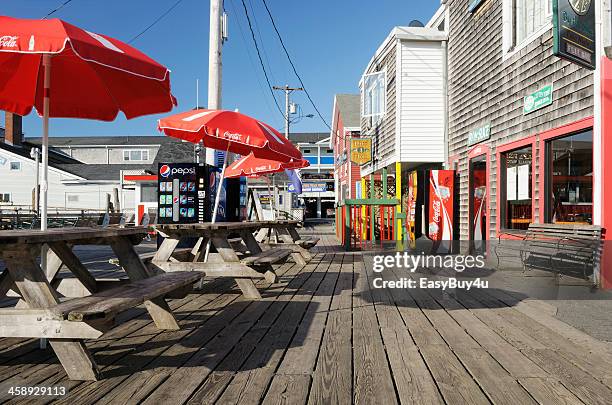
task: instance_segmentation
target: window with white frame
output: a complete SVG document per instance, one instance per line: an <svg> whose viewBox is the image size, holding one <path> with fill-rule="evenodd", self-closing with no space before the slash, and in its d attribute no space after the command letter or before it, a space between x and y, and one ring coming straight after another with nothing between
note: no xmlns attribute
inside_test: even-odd
<svg viewBox="0 0 612 405"><path fill-rule="evenodd" d="M511 51L531 41L543 29L551 23L552 19L552 0L505 0L504 4L505 10L505 15L507 20L506 29L510 31L507 34L509 45L504 49Z"/></svg>
<svg viewBox="0 0 612 405"><path fill-rule="evenodd" d="M9 193L0 193L0 203L10 203L11 201L11 194Z"/></svg>
<svg viewBox="0 0 612 405"><path fill-rule="evenodd" d="M384 116L386 105L386 72L383 71L375 73L364 75L363 80L362 98L363 104L363 116L377 118Z"/></svg>
<svg viewBox="0 0 612 405"><path fill-rule="evenodd" d="M68 203L74 203L79 202L79 195L77 194L68 194L66 198Z"/></svg>
<svg viewBox="0 0 612 405"><path fill-rule="evenodd" d="M123 160L126 161L148 161L149 159L149 151L147 150L124 150L123 153Z"/></svg>
<svg viewBox="0 0 612 405"><path fill-rule="evenodd" d="M14 161L10 162L10 170L13 171L20 171L21 169L21 162L17 161Z"/></svg>

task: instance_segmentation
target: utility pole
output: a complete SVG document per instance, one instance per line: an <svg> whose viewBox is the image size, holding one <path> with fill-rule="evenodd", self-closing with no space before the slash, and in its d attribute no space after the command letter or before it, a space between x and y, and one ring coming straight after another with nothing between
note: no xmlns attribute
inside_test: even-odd
<svg viewBox="0 0 612 405"><path fill-rule="evenodd" d="M285 137L289 140L290 122L290 94L295 91L303 91L304 89L300 87L296 88L289 87L288 85L283 86L285 87L273 86L273 89L279 91L284 91L285 93Z"/></svg>
<svg viewBox="0 0 612 405"><path fill-rule="evenodd" d="M224 21L222 0L210 0L210 22L209 45L209 68L208 91L208 109L221 109L221 104L222 65L222 46L224 37L223 32L222 21ZM205 162L214 166L214 150L207 148L205 151Z"/></svg>

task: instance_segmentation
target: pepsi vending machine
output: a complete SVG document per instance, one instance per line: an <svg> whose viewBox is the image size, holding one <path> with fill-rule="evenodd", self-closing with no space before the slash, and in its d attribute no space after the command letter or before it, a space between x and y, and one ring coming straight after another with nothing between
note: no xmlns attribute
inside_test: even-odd
<svg viewBox="0 0 612 405"><path fill-rule="evenodd" d="M158 224L178 224L199 223L211 221L210 215L211 211L209 193L209 169L204 164L188 163L160 163L158 174Z"/></svg>

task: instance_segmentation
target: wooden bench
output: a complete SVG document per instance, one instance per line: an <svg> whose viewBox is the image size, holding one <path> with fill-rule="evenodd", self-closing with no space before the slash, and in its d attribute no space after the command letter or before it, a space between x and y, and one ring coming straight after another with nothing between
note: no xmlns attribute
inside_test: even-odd
<svg viewBox="0 0 612 405"><path fill-rule="evenodd" d="M141 280L132 282L120 287L114 288L85 297L72 299L61 303L48 309L51 313L65 320L81 322L106 318L112 318L118 313L140 305L147 301L160 297L192 285L200 279L203 275L191 272L176 272L174 273L165 273Z"/></svg>
<svg viewBox="0 0 612 405"><path fill-rule="evenodd" d="M589 271L592 275L598 267L603 246L602 240L604 233L604 229L598 226L578 224L541 224L531 223L525 235L520 240L506 243L501 249L501 238L496 249L499 264L501 251L514 250L518 252L523 269L537 269L551 271L561 276L565 275L575 277L581 274L584 279L589 279Z"/></svg>
<svg viewBox="0 0 612 405"><path fill-rule="evenodd" d="M242 264L251 265L258 265L275 264L283 261L287 259L292 253L292 249L274 248L252 255L245 257L240 260Z"/></svg>
<svg viewBox="0 0 612 405"><path fill-rule="evenodd" d="M0 337L30 337L47 338L70 380L98 380L99 369L83 340L99 338L103 333L114 326L115 314L143 303L158 329L178 330L179 326L166 300L169 295L195 283L203 276L197 273L178 273L167 275L155 275L147 269L134 248L148 233L145 227L108 228L65 228L42 231L37 230L0 232L0 258L6 263L7 271L0 274L0 300L11 290L19 293L20 300L14 308L1 308L0 313ZM72 249L76 246L106 245L110 247L129 278L129 283L107 288L99 282ZM82 285L83 296L70 300L61 300L59 291L54 289L58 280L57 276L63 265ZM46 259L46 272L38 265L43 244L49 246Z"/></svg>
<svg viewBox="0 0 612 405"><path fill-rule="evenodd" d="M306 249L309 249L317 245L317 244L320 240L320 238L316 237L309 237L305 238L302 238L298 240L297 239L294 243Z"/></svg>

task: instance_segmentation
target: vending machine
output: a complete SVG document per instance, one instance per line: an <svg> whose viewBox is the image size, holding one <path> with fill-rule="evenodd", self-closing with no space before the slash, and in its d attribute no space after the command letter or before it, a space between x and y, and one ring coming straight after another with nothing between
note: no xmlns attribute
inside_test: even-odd
<svg viewBox="0 0 612 405"><path fill-rule="evenodd" d="M211 220L211 215L209 177L210 168L203 164L189 163L160 163L158 174L158 224L181 224L206 222Z"/></svg>
<svg viewBox="0 0 612 405"><path fill-rule="evenodd" d="M455 170L429 170L428 205L428 224L427 235L434 243L434 251L438 253L451 253L453 248L452 242L457 239L455 213L455 203L456 199L455 194Z"/></svg>

